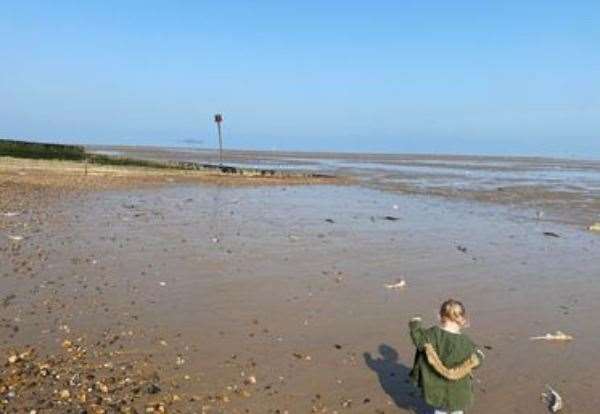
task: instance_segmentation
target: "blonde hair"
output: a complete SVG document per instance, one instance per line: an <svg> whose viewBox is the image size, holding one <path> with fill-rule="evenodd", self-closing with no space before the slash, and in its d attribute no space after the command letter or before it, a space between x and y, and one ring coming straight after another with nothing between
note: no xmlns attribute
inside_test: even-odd
<svg viewBox="0 0 600 414"><path fill-rule="evenodd" d="M447 321L451 321L459 324L460 325L466 325L466 311L464 305L459 301L453 299L449 299L442 303L440 310L440 317L442 322Z"/></svg>

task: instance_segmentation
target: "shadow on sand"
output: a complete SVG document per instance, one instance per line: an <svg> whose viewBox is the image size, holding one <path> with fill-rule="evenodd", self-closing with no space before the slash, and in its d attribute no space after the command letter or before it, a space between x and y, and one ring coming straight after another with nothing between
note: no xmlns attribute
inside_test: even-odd
<svg viewBox="0 0 600 414"><path fill-rule="evenodd" d="M411 369L400 361L398 353L393 347L385 344L381 344L378 349L381 357L373 358L370 353L365 352L363 355L367 366L377 373L380 384L383 389L398 407L417 414L430 414L431 410L421 399L418 394L418 390L409 382L409 374Z"/></svg>

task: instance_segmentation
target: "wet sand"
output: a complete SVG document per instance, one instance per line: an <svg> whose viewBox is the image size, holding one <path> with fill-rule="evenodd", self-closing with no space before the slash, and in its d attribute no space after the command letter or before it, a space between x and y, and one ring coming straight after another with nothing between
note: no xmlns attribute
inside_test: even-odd
<svg viewBox="0 0 600 414"><path fill-rule="evenodd" d="M600 364L595 357L598 346L600 237L564 224L534 221L534 213L523 208L391 193L357 186L294 186L242 187L195 181L136 186L133 179L124 187L69 191L60 197L34 197L35 207L22 201L20 215L2 218L5 227L0 227L0 276L3 299L0 351L4 355L31 345L40 353L61 354L64 340L89 343L90 353L112 351L116 360L143 361L143 370L159 374L161 392L144 393L131 404L143 412L146 402L161 400L169 412L254 413L354 412L359 413L424 412L413 388L405 382L413 357L406 320L417 313L433 324L438 303L450 296L464 300L471 315L470 336L486 349L487 358L475 381L476 405L472 412L515 413L546 413L540 394L548 383L563 395L568 412L595 413L600 402ZM576 337L571 343L531 342L528 337L562 330ZM406 279L407 288L393 292L382 286L399 278ZM16 396L4 407L32 407ZM12 207L1 188L3 192L1 214ZM44 412L63 412L59 404ZM10 240L9 235L23 236L21 241ZM561 237L547 237L543 232L553 232Z"/></svg>

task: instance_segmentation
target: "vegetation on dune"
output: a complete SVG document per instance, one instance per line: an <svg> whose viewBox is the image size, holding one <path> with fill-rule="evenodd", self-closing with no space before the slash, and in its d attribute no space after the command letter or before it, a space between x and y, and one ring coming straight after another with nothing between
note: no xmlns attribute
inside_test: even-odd
<svg viewBox="0 0 600 414"><path fill-rule="evenodd" d="M7 156L24 158L47 159L80 160L85 159L86 153L83 146L42 143L0 139L0 156Z"/></svg>
<svg viewBox="0 0 600 414"><path fill-rule="evenodd" d="M97 164L103 165L126 166L132 166L154 168L160 168L181 169L177 165L167 164L162 162L147 160L136 159L124 157L115 157L99 154L91 154L87 153L87 159L91 162Z"/></svg>
<svg viewBox="0 0 600 414"><path fill-rule="evenodd" d="M61 160L84 161L86 160L92 163L103 165L134 166L157 168L175 168L175 166L155 161L143 160L120 157L113 157L105 155L86 152L84 146L32 142L0 139L0 156L6 156L22 158L39 159L52 159Z"/></svg>

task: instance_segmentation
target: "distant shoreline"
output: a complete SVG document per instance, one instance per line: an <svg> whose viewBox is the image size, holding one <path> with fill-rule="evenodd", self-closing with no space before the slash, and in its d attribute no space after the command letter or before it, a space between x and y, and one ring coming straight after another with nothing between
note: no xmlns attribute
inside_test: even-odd
<svg viewBox="0 0 600 414"><path fill-rule="evenodd" d="M418 152L370 151L364 152L356 151L292 150L278 150L231 148L229 149L224 149L224 153L232 155L241 154L249 154L253 153L261 155L277 154L283 156L292 156L296 155L321 158L322 157L336 157L345 159L371 157L378 158L388 156L395 157L397 156L411 158L409 157L421 158L425 157L438 158L459 159L470 158L493 159L502 159L507 158L529 160L550 160L573 161L595 161L600 162L600 155L588 157L570 156L537 155L531 154L490 154L470 153ZM145 145L131 145L119 144L111 145L89 144L81 144L86 148L93 150L97 149L101 150L105 149L112 150L122 149L129 150L136 149L166 151L186 151L210 153L217 153L218 149L209 147L172 146L168 145L166 146L143 144Z"/></svg>
<svg viewBox="0 0 600 414"><path fill-rule="evenodd" d="M397 151L370 151L318 150L264 149L225 148L224 153L232 155L243 153L247 154L254 153L261 155L275 154L282 155L300 155L310 157L336 157L343 158L395 156L424 158L425 157L456 159L471 158L492 159L505 158L531 160L551 160L600 162L600 154L595 156L588 155L584 156L576 154L571 156L559 155L549 155L526 153L507 153L503 154L493 153L480 153L476 152L468 153L449 152ZM154 150L163 151L185 151L215 153L219 150L215 147L207 147L183 145L125 144L92 144L68 140L68 141L48 139L0 137L0 140L14 140L41 143L49 143L61 145L71 145L83 147L92 151L121 149L128 150L138 149L148 151Z"/></svg>
<svg viewBox="0 0 600 414"><path fill-rule="evenodd" d="M350 184L394 193L515 206L523 216L545 221L558 222L586 228L600 220L600 161L589 161L526 157L455 156L374 154L304 153L229 150L224 153L222 164L217 151L201 149L188 150L171 148L118 146L79 147L79 162L90 160L89 165L153 168L161 170L163 175L170 171L198 172L196 179L202 181L208 177L223 176L218 180L229 185L299 184Z"/></svg>

